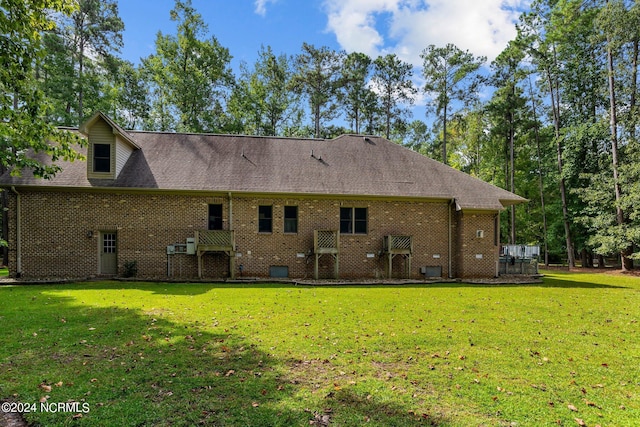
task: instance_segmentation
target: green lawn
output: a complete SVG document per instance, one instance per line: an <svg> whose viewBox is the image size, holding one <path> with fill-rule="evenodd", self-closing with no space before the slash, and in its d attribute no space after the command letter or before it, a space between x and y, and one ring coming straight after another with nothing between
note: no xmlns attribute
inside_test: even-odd
<svg viewBox="0 0 640 427"><path fill-rule="evenodd" d="M511 285L487 286L456 284L408 286L299 287L269 284L168 284L97 282L66 285L0 287L0 397L34 406L37 412L26 414L26 420L43 425L147 425L286 426L331 425L541 426L545 425L640 426L640 278L599 274L548 273L543 285ZM38 402L45 397L48 403L75 401L87 403L86 411L44 413Z"/></svg>

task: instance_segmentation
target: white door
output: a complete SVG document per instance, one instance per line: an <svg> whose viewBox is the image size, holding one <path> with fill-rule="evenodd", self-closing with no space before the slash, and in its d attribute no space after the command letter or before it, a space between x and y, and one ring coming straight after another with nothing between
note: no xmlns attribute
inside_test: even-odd
<svg viewBox="0 0 640 427"><path fill-rule="evenodd" d="M113 275L117 274L117 236L116 232L102 232L101 235L100 262L100 274Z"/></svg>

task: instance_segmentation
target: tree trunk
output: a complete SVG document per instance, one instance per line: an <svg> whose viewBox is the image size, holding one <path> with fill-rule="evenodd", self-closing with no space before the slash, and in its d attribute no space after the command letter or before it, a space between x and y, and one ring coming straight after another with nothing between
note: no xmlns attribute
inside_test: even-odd
<svg viewBox="0 0 640 427"><path fill-rule="evenodd" d="M514 125L514 115L511 109L508 114L509 118L509 165L510 163L509 172L509 179L510 191L515 194L515 146L514 140L515 136ZM510 206L510 237L512 244L516 244L516 215L515 204ZM512 97L515 98L515 85L511 87L512 93Z"/></svg>
<svg viewBox="0 0 640 427"><path fill-rule="evenodd" d="M0 207L2 210L2 240L8 241L9 237L8 216L8 208L7 191L3 189L4 190L0 190ZM0 247L2 254L2 265L4 266L8 265L8 248L9 247L5 246Z"/></svg>
<svg viewBox="0 0 640 427"><path fill-rule="evenodd" d="M447 113L448 113L447 109L447 105L445 103L443 114L443 134L442 155L443 157L442 162L446 165L448 164L447 157Z"/></svg>
<svg viewBox="0 0 640 427"><path fill-rule="evenodd" d="M315 138L320 138L320 106L315 104L314 109L314 126Z"/></svg>
<svg viewBox="0 0 640 427"><path fill-rule="evenodd" d="M632 115L631 122L631 126L629 126L630 137L632 140L636 140L636 110L637 86L638 66L638 62L640 54L640 41L636 37L633 41L633 46L632 65L631 69L632 71L631 86L630 109L630 114Z"/></svg>
<svg viewBox="0 0 640 427"><path fill-rule="evenodd" d="M587 268L588 266L588 254L586 248L583 248L581 251L581 268Z"/></svg>
<svg viewBox="0 0 640 427"><path fill-rule="evenodd" d="M621 190L619 178L619 161L618 144L617 127L618 125L617 116L614 69L613 56L609 40L607 40L607 61L609 89L610 107L610 121L611 143L612 163L614 183L615 204L616 210L616 224L621 227L625 224L625 217L621 205ZM633 251L631 246L627 246L620 251L622 270L627 271L633 269L633 261L629 256Z"/></svg>
<svg viewBox="0 0 640 427"><path fill-rule="evenodd" d="M544 179L540 143L538 121L537 111L531 79L529 75L529 86L532 105L532 110L534 117L534 133L536 144L538 163L538 176L540 195L543 225L543 234L544 264L547 268L549 265L547 231L547 223L544 192Z"/></svg>
<svg viewBox="0 0 640 427"><path fill-rule="evenodd" d="M547 69L547 74L550 90L554 124L557 153L557 161L560 178L559 186L560 190L563 217L563 221L565 232L565 238L567 254L567 260L570 268L575 267L575 259L567 205L566 187L564 178L562 176L563 171L562 150L560 131L559 100L556 99L557 88L554 88L553 80L550 69Z"/></svg>
<svg viewBox="0 0 640 427"><path fill-rule="evenodd" d="M82 124L83 118L83 95L84 84L83 80L84 50L84 45L82 42L80 46L79 59L79 75L78 81L79 85L78 96L78 125Z"/></svg>

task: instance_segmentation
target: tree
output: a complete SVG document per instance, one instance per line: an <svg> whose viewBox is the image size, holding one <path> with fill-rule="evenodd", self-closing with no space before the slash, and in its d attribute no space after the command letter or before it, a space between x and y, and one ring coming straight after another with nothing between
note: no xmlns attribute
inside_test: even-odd
<svg viewBox="0 0 640 427"><path fill-rule="evenodd" d="M477 106L478 107L468 111L464 111L462 115L458 115L453 121L453 133L458 136L453 141L456 148L450 155L451 166L459 170L461 170L473 176L482 177L482 167L486 162L484 152L489 135L486 131L489 127L487 120L487 116L481 107ZM489 175L489 180L491 179L491 175Z"/></svg>
<svg viewBox="0 0 640 427"><path fill-rule="evenodd" d="M57 100L56 109L50 118L62 125L79 125L86 117L85 111L91 114L105 104L103 98L108 96L109 89L104 89L106 73L102 64L122 47L122 34L124 24L119 16L117 3L112 0L77 0L78 7L71 15L58 15L57 29L47 35L48 46L44 87L50 97Z"/></svg>
<svg viewBox="0 0 640 427"><path fill-rule="evenodd" d="M305 96L308 100L314 127L314 134L315 138L320 138L323 122L333 120L337 114L337 95L341 84L340 73L344 52L337 52L325 47L318 48L303 42L302 52L294 58L294 74L292 80L292 89L295 93Z"/></svg>
<svg viewBox="0 0 640 427"><path fill-rule="evenodd" d="M397 126L402 123L405 116L410 115L410 110L406 107L402 108L402 104L413 104L413 96L418 92L411 81L412 73L412 65L403 62L394 54L389 54L383 57L378 57L374 62L374 70L372 80L381 101L382 112L384 119L384 128L385 137L389 139L392 126Z"/></svg>
<svg viewBox="0 0 640 427"><path fill-rule="evenodd" d="M575 258L572 232L568 206L568 193L564 173L563 146L561 134L561 118L560 79L559 72L561 68L558 62L557 52L555 42L555 37L548 38L551 29L544 26L549 25L551 13L550 6L544 4L544 0L540 0L533 3L530 12L524 14L520 17L519 34L518 42L531 57L534 65L546 86L549 95L550 107L553 126L557 157L558 184L560 195L562 211L562 221L565 238L565 248L569 267L575 267Z"/></svg>
<svg viewBox="0 0 640 427"><path fill-rule="evenodd" d="M505 181L510 192L516 192L515 177L516 146L515 141L517 135L522 133L523 122L528 115L528 111L524 111L526 102L522 94L522 89L517 85L524 78L524 73L520 65L525 55L523 51L511 42L498 56L492 63L493 76L492 80L496 90L492 99L490 108L498 122L494 129L504 138L506 151L505 162ZM516 244L516 207L512 205L509 209L510 213L509 220L510 229L509 236L509 244Z"/></svg>
<svg viewBox="0 0 640 427"><path fill-rule="evenodd" d="M42 32L54 28L54 22L49 18L48 11L52 10L64 13L71 13L73 9L73 2L64 0L55 1L39 0L1 0L0 7L3 12L0 16L0 67L0 94L2 95L0 107L0 164L4 170L11 169L13 174L19 174L24 169L31 169L35 176L47 178L52 176L61 169L55 162L61 159L74 160L81 157L74 149L75 144L79 144L79 139L68 132L60 130L43 119L51 106L38 85L35 73L43 58ZM38 158L37 153L45 153L54 162L46 165Z"/></svg>
<svg viewBox="0 0 640 427"><path fill-rule="evenodd" d="M340 103L345 112L347 120L352 123L352 128L355 133L359 134L361 129L361 125L364 120L363 116L368 104L371 102L371 98L376 96L367 83L372 67L372 61L370 57L362 53L354 52L347 55L343 65L339 96Z"/></svg>
<svg viewBox="0 0 640 427"><path fill-rule="evenodd" d="M36 177L49 178L59 171L61 167L55 163L61 159L71 161L82 157L74 149L83 142L70 132L58 129L45 119L50 106L37 80L36 71L41 64L44 54L43 49L42 32L52 30L55 24L48 16L51 11L68 14L73 11L74 3L69 0L0 0L0 174L10 170L12 174L18 175L25 169L31 170ZM3 257L6 264L6 243L3 239L7 237L6 192L2 192L3 230L0 245L5 247ZM44 162L40 154L46 155L53 163Z"/></svg>
<svg viewBox="0 0 640 427"><path fill-rule="evenodd" d="M77 96L76 92L77 82L74 57L68 44L58 28L43 33L44 57L42 64L37 70L37 75L43 91L50 101L51 108L47 118L52 123L65 126L72 126L78 123L78 115L73 107L77 101Z"/></svg>
<svg viewBox="0 0 640 427"><path fill-rule="evenodd" d="M544 265L548 267L549 263L548 234L547 218L545 204L545 189L544 185L545 175L545 169L542 152L541 145L540 124L538 116L537 100L533 89L533 85L531 79L531 75L528 75L529 91L532 112L534 123L534 134L536 146L536 153L538 165L538 178L540 193L543 232L542 237L543 241L544 261Z"/></svg>
<svg viewBox="0 0 640 427"><path fill-rule="evenodd" d="M231 86L233 79L229 66L231 58L228 49L222 47L214 36L207 40L202 39L209 31L200 14L191 6L191 0L183 1L177 0L171 12L171 20L177 22L177 35L168 35L158 32L156 39L156 52L143 60L144 75L151 88L152 102L152 111L146 124L147 128L161 130L176 130L182 132L212 132L224 130L227 124L224 108L226 89Z"/></svg>
<svg viewBox="0 0 640 427"><path fill-rule="evenodd" d="M135 66L129 61L116 59L114 79L117 91L115 104L116 106L116 115L120 123L124 123L127 129L133 129L140 128L144 122L149 118L150 111L149 96L149 89L143 78L143 74L141 69Z"/></svg>
<svg viewBox="0 0 640 427"><path fill-rule="evenodd" d="M282 135L287 128L298 126L302 114L297 96L289 90L292 77L291 63L286 55L276 56L270 47L262 47L253 70L249 70L245 63L241 64L241 75L235 85L229 103L229 112L240 123L237 127L239 132L260 135Z"/></svg>
<svg viewBox="0 0 640 427"><path fill-rule="evenodd" d="M634 228L630 218L624 209L623 199L627 190L624 185L625 177L620 175L626 160L620 147L621 137L620 130L627 128L627 135L635 136L635 120L628 124L620 120L619 110L634 110L637 87L638 22L635 11L629 10L622 0L606 1L598 12L596 22L606 59L606 75L609 106L608 110L610 141L610 173L609 188L613 188L613 206L615 210L615 227L612 223L597 229L593 240L602 248L608 246L608 250L614 249L620 254L623 271L633 269L633 261L632 257L634 241ZM618 79L624 79L625 70L632 68L630 91L619 86ZM628 154L632 154L631 148L636 147L635 139L626 145ZM625 47L630 43L632 53L630 57ZM626 96L620 94L626 92ZM632 173L636 170L631 168Z"/></svg>
<svg viewBox="0 0 640 427"><path fill-rule="evenodd" d="M432 155L429 151L430 144L429 143L429 128L425 122L421 120L413 120L408 125L404 134L403 144L411 149L424 155L429 157Z"/></svg>
<svg viewBox="0 0 640 427"><path fill-rule="evenodd" d="M438 47L430 44L420 55L423 60L423 75L425 79L424 92L433 97L433 105L427 105L427 110L435 113L442 126L442 162L448 164L447 149L447 123L455 108L453 104L456 100L464 106L468 106L473 101L477 99L477 91L483 80L478 73L480 66L486 61L486 57L476 57L467 51L463 51L451 43L443 47Z"/></svg>

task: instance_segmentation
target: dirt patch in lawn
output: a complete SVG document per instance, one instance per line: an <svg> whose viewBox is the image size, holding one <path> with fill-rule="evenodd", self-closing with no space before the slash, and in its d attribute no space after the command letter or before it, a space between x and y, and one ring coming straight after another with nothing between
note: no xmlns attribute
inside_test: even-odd
<svg viewBox="0 0 640 427"><path fill-rule="evenodd" d="M0 426L9 427L27 427L28 425L20 413L14 412L5 412L4 410L0 410ZM2 405L7 403L11 404L11 401L7 399L1 399L0 402Z"/></svg>

